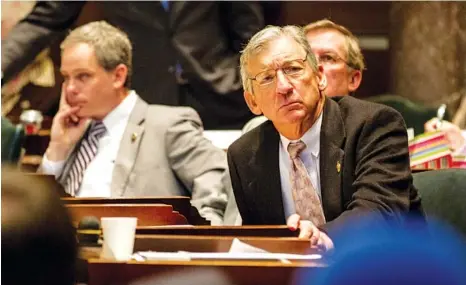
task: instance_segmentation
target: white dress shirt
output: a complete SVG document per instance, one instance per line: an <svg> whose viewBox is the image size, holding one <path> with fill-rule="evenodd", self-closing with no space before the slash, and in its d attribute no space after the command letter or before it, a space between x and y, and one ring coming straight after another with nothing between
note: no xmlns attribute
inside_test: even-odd
<svg viewBox="0 0 466 285"><path fill-rule="evenodd" d="M107 130L107 132L99 139L97 154L87 167L83 176L83 179L77 197L111 197L111 184L114 165L118 152L122 137L127 125L128 120L137 100L137 96L134 91L130 91L129 95L113 110L102 120ZM60 161L56 162L48 160L45 154L42 163L42 169L44 174L53 174L57 179L62 173L65 161Z"/></svg>
<svg viewBox="0 0 466 285"><path fill-rule="evenodd" d="M303 162L310 176L310 180L320 199L322 200L321 196L320 179L319 157L320 147L320 133L322 122L322 112L313 125L300 139L291 141L280 134L279 151L279 164L281 183L282 194L284 207L285 218L288 219L289 216L296 213L294 201L291 188L290 176L291 164L291 159L287 149L290 142L296 142L300 140L304 142L307 147L303 150L299 156Z"/></svg>

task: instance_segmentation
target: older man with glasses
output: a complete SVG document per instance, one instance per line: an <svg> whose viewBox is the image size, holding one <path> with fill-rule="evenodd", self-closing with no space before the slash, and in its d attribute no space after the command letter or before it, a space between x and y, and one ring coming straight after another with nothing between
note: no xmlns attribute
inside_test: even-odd
<svg viewBox="0 0 466 285"><path fill-rule="evenodd" d="M304 32L311 47L311 50L316 57L318 64L322 65L327 82L327 87L322 91L325 95L330 97L337 96L353 95L360 85L362 81L362 74L365 67L364 59L357 39L348 29L329 20L325 19L311 23L304 27ZM263 115L252 119L243 127L243 133L250 130L267 120Z"/></svg>
<svg viewBox="0 0 466 285"><path fill-rule="evenodd" d="M269 26L253 36L243 51L240 61L245 100L252 112L257 115L263 114L270 120L245 134L228 148L228 162L235 198L244 224L287 224L291 230L300 230L299 237L310 239L311 245L324 250L334 249L332 237L340 227L369 214L374 220L374 227L385 227L394 224L404 224L407 213L415 213L423 218L419 197L412 183L406 130L401 115L389 107L364 101L348 96L330 98L324 95L328 84L323 66L319 65L301 28L294 26L279 27Z"/></svg>

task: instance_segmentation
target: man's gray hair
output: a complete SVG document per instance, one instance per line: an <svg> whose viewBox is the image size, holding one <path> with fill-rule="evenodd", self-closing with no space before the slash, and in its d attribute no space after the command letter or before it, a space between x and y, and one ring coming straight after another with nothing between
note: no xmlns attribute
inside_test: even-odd
<svg viewBox="0 0 466 285"><path fill-rule="evenodd" d="M128 72L124 86L130 89L132 70L132 45L127 35L122 31L104 21L97 21L86 24L75 29L65 38L60 47L62 52L68 46L80 43L85 43L94 48L94 50L98 63L107 71L112 71L120 64L126 65Z"/></svg>
<svg viewBox="0 0 466 285"><path fill-rule="evenodd" d="M287 37L295 41L298 45L302 47L307 54L307 61L314 72L318 72L318 64L304 33L301 27L289 25L289 26L280 27L276 26L268 26L263 29L254 35L243 50L240 59L240 71L244 90L253 93L251 76L247 73L247 67L249 63L250 57L256 55L265 49L273 41L283 37Z"/></svg>

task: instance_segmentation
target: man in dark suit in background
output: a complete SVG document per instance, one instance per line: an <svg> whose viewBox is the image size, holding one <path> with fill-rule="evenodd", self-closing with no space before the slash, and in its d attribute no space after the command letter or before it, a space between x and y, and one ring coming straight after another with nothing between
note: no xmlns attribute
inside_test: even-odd
<svg viewBox="0 0 466 285"><path fill-rule="evenodd" d="M318 65L316 59L302 30L296 26L278 27L271 26L257 33L246 46L241 57L241 72L246 102L253 113L257 115L264 114L269 120L244 135L229 147L228 154L230 173L236 200L244 224L287 224L292 230L300 228L300 237L311 239L311 243L327 250L333 249L332 232L352 220L371 213L375 217L376 225L387 225L393 222L402 223L407 212L422 213L420 199L412 185L406 129L401 115L389 107L359 100L349 96L329 98L322 94L327 85L322 66Z"/></svg>
<svg viewBox="0 0 466 285"><path fill-rule="evenodd" d="M241 128L252 116L242 98L241 82L238 67L241 47L264 23L262 9L256 2L238 2L214 1L210 2L172 1L136 2L101 2L105 20L126 32L134 46L134 78L133 85L139 92L142 98L150 104L156 104L193 107L200 115L206 129L227 128ZM2 80L8 81L25 67L45 46L68 29L75 22L85 2L51 2L38 2L32 12L16 26L2 43Z"/></svg>

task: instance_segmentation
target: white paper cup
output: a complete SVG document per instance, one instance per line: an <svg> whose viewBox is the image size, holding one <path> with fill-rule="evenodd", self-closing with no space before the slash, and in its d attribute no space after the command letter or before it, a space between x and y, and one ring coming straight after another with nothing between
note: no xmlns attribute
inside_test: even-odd
<svg viewBox="0 0 466 285"><path fill-rule="evenodd" d="M114 259L120 261L129 260L133 252L134 241L137 222L137 218L129 217L101 217L101 225L103 232L103 246L101 256L104 259Z"/></svg>

